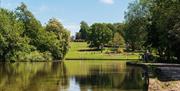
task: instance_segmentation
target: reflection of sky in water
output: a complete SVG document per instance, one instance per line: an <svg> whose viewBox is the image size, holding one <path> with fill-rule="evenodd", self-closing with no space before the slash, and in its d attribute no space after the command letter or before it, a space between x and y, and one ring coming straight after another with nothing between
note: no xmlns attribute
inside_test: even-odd
<svg viewBox="0 0 180 91"><path fill-rule="evenodd" d="M69 83L69 87L65 90L64 91L81 91L79 84L80 83L77 83L74 77L72 79L71 77L69 81L71 81ZM87 91L91 91L93 90L87 89ZM62 91L61 89L58 91Z"/></svg>
<svg viewBox="0 0 180 91"><path fill-rule="evenodd" d="M67 91L81 91L80 88L79 84L76 83L75 78L70 78L70 82L69 87Z"/></svg>

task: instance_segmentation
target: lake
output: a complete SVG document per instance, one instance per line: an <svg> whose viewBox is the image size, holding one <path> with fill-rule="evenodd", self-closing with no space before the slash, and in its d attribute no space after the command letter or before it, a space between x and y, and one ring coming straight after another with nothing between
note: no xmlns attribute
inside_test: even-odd
<svg viewBox="0 0 180 91"><path fill-rule="evenodd" d="M67 61L63 62L44 62L30 63L26 62L12 63L0 63L0 91L147 91L147 87L144 75L144 71L142 68L136 67L126 66L126 62L118 61Z"/></svg>

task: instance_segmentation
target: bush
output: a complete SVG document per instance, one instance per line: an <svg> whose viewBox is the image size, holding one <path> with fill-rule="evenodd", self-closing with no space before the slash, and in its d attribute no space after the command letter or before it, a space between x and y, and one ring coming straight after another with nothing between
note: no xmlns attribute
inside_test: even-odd
<svg viewBox="0 0 180 91"><path fill-rule="evenodd" d="M123 48L119 48L115 51L118 53L124 53L124 49Z"/></svg>
<svg viewBox="0 0 180 91"><path fill-rule="evenodd" d="M52 59L51 53L47 52L42 53L37 51L34 51L29 53L21 52L16 52L16 54L13 54L15 55L10 57L9 56L8 61L27 61L31 62L38 61L51 61Z"/></svg>

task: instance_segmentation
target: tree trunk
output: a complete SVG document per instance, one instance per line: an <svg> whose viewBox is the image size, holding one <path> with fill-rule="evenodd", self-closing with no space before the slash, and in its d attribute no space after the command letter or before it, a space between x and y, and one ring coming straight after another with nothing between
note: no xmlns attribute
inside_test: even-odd
<svg viewBox="0 0 180 91"><path fill-rule="evenodd" d="M131 46L132 51L135 51L135 46L133 42Z"/></svg>

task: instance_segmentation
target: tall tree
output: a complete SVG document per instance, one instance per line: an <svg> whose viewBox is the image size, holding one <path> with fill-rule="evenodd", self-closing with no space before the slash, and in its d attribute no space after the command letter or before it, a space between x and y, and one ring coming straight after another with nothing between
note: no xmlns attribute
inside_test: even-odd
<svg viewBox="0 0 180 91"><path fill-rule="evenodd" d="M80 24L80 31L79 31L81 35L81 39L87 40L89 31L88 32L89 28L89 25L84 21L83 20Z"/></svg>
<svg viewBox="0 0 180 91"><path fill-rule="evenodd" d="M24 3L20 3L22 4L16 8L15 12L9 11L5 9L0 9L0 56L3 61L44 61L53 60L51 59L59 60L63 59L68 50L69 46L69 38L70 34L62 25L57 19L51 19L48 24L46 28L46 29L41 26L41 24L33 15L27 8L27 7Z"/></svg>
<svg viewBox="0 0 180 91"><path fill-rule="evenodd" d="M60 22L56 19L50 19L45 29L43 28L41 24L27 8L27 7L24 3L20 3L22 4L18 7L17 7L16 11L15 11L18 18L17 17L18 21L19 21L23 22L24 32L23 31L23 36L25 36L29 37L30 41L30 44L34 46L38 51L43 52L50 52L53 57L53 59L57 59L58 60L63 59L68 50L69 46L68 47L69 41L69 34Z"/></svg>
<svg viewBox="0 0 180 91"><path fill-rule="evenodd" d="M113 25L115 29L115 34L117 32L123 36L124 38L124 34L125 24L123 23L114 23Z"/></svg>
<svg viewBox="0 0 180 91"><path fill-rule="evenodd" d="M130 6L128 11L126 14L126 29L127 29L125 34L127 34L131 37L127 37L125 38L126 40L129 38L134 39L138 38L139 35L142 37L143 34L140 34L145 31L147 32L147 39L144 46L156 49L160 58L163 58L163 60L170 60L175 58L176 56L179 60L180 59L178 55L176 50L174 50L175 45L177 46L179 40L177 36L179 36L178 29L179 26L178 26L180 19L179 17L180 13L180 1L178 0L136 0L135 3L130 4ZM135 31L137 32L132 32L131 30ZM138 36L135 37L136 34L138 34ZM175 48L178 49L178 47Z"/></svg>
<svg viewBox="0 0 180 91"><path fill-rule="evenodd" d="M180 13L180 1L178 0L150 0L147 4L147 5L149 9L150 13L150 17L149 21L151 22L148 27L148 39L147 44L154 48L156 48L160 57L166 60L169 60L173 58L174 54L172 50L170 49L174 49L171 44L173 44L173 42L170 38L169 40L169 32L172 30L177 30L173 28L178 22L179 21L180 21L179 17ZM148 6L148 4L149 4L151 5Z"/></svg>
<svg viewBox="0 0 180 91"><path fill-rule="evenodd" d="M51 32L49 33L53 33L57 36L58 42L57 44L59 44L59 48L58 48L54 50L51 51L54 52L55 52L54 55L55 58L60 59L64 58L64 57L67 52L69 47L69 43L70 39L69 40L70 34L62 25L57 19L53 18L54 19L50 19L46 27L46 31Z"/></svg>
<svg viewBox="0 0 180 91"><path fill-rule="evenodd" d="M1 60L6 61L15 61L19 60L20 57L24 55L24 53L30 53L33 48L33 47L29 45L29 39L27 37L23 37L21 36L23 32L22 22L16 20L16 17L14 13L10 11L4 9L0 9L0 54Z"/></svg>
<svg viewBox="0 0 180 91"><path fill-rule="evenodd" d="M15 12L17 16L17 19L22 22L23 22L24 31L23 36L27 36L31 39L30 43L33 45L37 45L37 44L36 40L38 35L40 34L38 34L42 29L40 28L42 28L41 24L34 16L28 9L26 5L23 3L21 3L21 5L17 7Z"/></svg>
<svg viewBox="0 0 180 91"><path fill-rule="evenodd" d="M89 37L88 42L90 45L90 47L95 47L99 49L103 49L103 46L109 42L112 38L112 31L105 25L107 24L101 23L96 23L92 25L90 31L90 33Z"/></svg>
<svg viewBox="0 0 180 91"><path fill-rule="evenodd" d="M132 50L134 51L136 49L141 49L144 44L146 40L146 36L147 34L146 29L148 22L148 18L147 16L148 12L146 8L142 7L141 3L138 2L138 1L134 1L136 2L131 3L128 8L128 13L127 11L125 17L126 21L125 24L126 22L124 33L125 39L127 43L128 41L128 44L130 44Z"/></svg>
<svg viewBox="0 0 180 91"><path fill-rule="evenodd" d="M81 34L82 33L78 32L76 34L76 40L82 39L81 38Z"/></svg>

